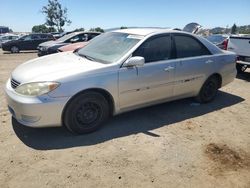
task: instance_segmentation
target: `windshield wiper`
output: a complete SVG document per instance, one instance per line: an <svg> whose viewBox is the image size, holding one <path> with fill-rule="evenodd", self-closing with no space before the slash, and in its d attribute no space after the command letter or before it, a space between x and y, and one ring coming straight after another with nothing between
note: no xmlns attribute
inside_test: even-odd
<svg viewBox="0 0 250 188"><path fill-rule="evenodd" d="M97 61L95 59L89 56L80 54L79 55L91 61Z"/></svg>
<svg viewBox="0 0 250 188"><path fill-rule="evenodd" d="M92 61L96 62L101 63L101 61L92 57L82 54L79 53L78 50L74 50L76 51L72 52L79 56L87 59L91 61Z"/></svg>
<svg viewBox="0 0 250 188"><path fill-rule="evenodd" d="M78 56L83 57L89 60L94 61L95 61L94 58L92 58L89 56L81 54L77 51L80 49L76 49L73 53L77 54Z"/></svg>

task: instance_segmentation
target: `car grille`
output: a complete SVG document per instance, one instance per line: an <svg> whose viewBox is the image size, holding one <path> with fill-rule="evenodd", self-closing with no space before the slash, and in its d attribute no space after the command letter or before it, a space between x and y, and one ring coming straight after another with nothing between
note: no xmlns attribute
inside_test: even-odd
<svg viewBox="0 0 250 188"><path fill-rule="evenodd" d="M13 79L11 79L11 87L14 89L20 85L21 84L17 81Z"/></svg>

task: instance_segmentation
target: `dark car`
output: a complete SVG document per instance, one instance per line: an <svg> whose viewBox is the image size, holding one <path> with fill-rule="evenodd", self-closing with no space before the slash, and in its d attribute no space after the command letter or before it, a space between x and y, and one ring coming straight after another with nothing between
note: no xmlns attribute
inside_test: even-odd
<svg viewBox="0 0 250 188"><path fill-rule="evenodd" d="M38 49L38 56L41 56L56 53L58 52L58 48L73 43L80 42L84 42L88 41L97 36L101 34L98 32L75 32L64 36L54 41L51 41L40 44L37 49Z"/></svg>
<svg viewBox="0 0 250 188"><path fill-rule="evenodd" d="M20 39L10 41L2 44L2 49L5 51L10 51L13 53L18 53L19 51L30 50L36 50L39 44L47 41L54 40L54 39L53 35L49 34L31 34L18 38Z"/></svg>
<svg viewBox="0 0 250 188"><path fill-rule="evenodd" d="M207 40L214 44L218 47L224 50L227 50L228 40L229 36L228 35L220 34L214 34L216 35L211 35L206 38Z"/></svg>

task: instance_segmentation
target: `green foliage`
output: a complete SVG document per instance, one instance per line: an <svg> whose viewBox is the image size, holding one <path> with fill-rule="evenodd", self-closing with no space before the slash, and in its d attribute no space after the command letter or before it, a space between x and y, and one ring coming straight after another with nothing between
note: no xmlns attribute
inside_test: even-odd
<svg viewBox="0 0 250 188"><path fill-rule="evenodd" d="M78 28L76 29L72 32L76 32L85 31L85 29L83 28Z"/></svg>
<svg viewBox="0 0 250 188"><path fill-rule="evenodd" d="M236 24L234 24L231 29L231 34L236 34L237 30L237 28Z"/></svg>
<svg viewBox="0 0 250 188"><path fill-rule="evenodd" d="M120 29L127 29L127 27L125 26L121 26Z"/></svg>
<svg viewBox="0 0 250 188"><path fill-rule="evenodd" d="M32 27L32 32L35 33L45 33L56 32L56 29L53 27L46 27L46 25L44 24L40 25L36 25Z"/></svg>
<svg viewBox="0 0 250 188"><path fill-rule="evenodd" d="M102 28L98 27L94 28L92 28L88 31L99 32L103 33L104 31Z"/></svg>
<svg viewBox="0 0 250 188"><path fill-rule="evenodd" d="M238 33L243 34L250 34L250 25L244 25L246 26L241 26L237 27L237 29Z"/></svg>
<svg viewBox="0 0 250 188"><path fill-rule="evenodd" d="M47 5L42 7L42 13L46 15L46 22L45 24L51 28L56 27L58 32L62 32L63 30L63 26L66 24L71 24L71 22L67 17L67 8L62 8L62 5L57 1L59 0L48 0L48 4Z"/></svg>
<svg viewBox="0 0 250 188"><path fill-rule="evenodd" d="M234 31L232 32L232 29L235 30L235 33L244 34L250 34L250 25L238 26L234 25L236 26L236 31L234 26L231 28L215 27L216 28L209 29L210 34L226 34L231 33L233 34L234 32Z"/></svg>

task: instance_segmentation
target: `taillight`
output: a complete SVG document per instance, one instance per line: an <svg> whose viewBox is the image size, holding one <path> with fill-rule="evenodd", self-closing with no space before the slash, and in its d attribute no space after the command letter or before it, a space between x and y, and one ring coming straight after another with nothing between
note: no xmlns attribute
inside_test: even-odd
<svg viewBox="0 0 250 188"><path fill-rule="evenodd" d="M228 44L228 39L226 39L222 42L223 48L223 50L227 50Z"/></svg>

